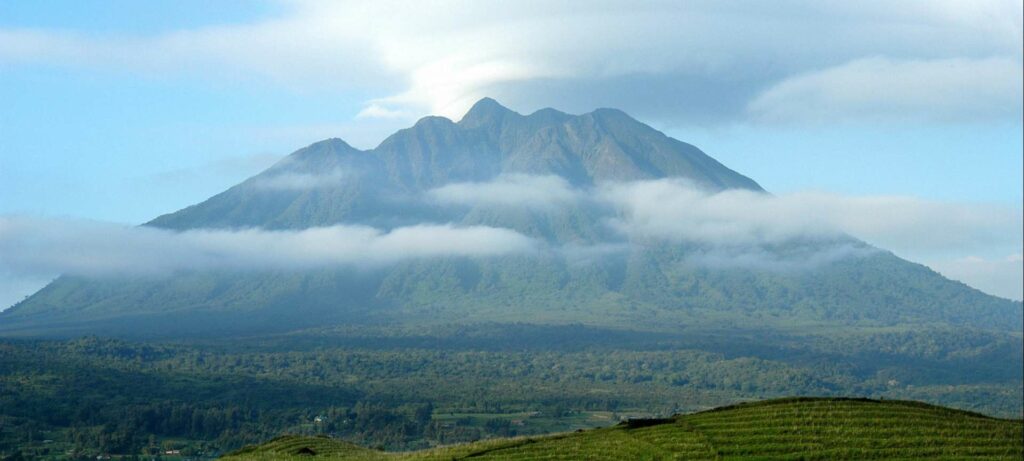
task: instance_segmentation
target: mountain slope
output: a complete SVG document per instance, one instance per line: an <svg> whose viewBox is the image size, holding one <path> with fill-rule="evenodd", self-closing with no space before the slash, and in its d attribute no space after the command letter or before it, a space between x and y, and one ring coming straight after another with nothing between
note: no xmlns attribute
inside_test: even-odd
<svg viewBox="0 0 1024 461"><path fill-rule="evenodd" d="M793 328L803 326L910 327L937 326L1020 332L1023 317L1021 304L992 297L849 237L803 241L750 249L782 268L768 270L747 264L702 264L695 257L716 251L698 244L623 239L609 223L616 211L583 199L554 206L445 204L431 198L437 188L456 183L480 183L508 178L542 178L586 195L605 183L670 178L687 181L711 192L737 189L764 192L756 182L724 166L691 145L673 139L615 109L600 109L584 115L568 115L549 108L523 116L484 98L458 122L431 116L387 138L377 148L362 152L335 138L300 149L269 169L201 203L154 219L145 225L174 230L205 228L301 229L339 224L371 226L383 231L423 223L450 223L456 226L480 225L513 229L552 249L541 254L475 258L442 257L406 260L373 270L348 267L288 272L228 271L179 274L165 278L89 279L65 276L0 315L0 334L63 336L91 332L138 336L187 336L259 334L335 325L366 324L412 325L481 322L575 323L654 330L742 327ZM847 254L808 264L820 254Z"/></svg>
<svg viewBox="0 0 1024 461"><path fill-rule="evenodd" d="M577 117L546 109L524 117L503 107L489 98L479 101L458 124L442 117L426 117L411 127L391 135L372 151L358 151L339 139L327 139L297 151L268 170L204 202L155 219L146 225L173 229L227 227L303 228L313 226L357 222L388 227L421 219L450 217L438 212L425 212L422 206L402 206L401 198L453 182L489 180L501 174L543 174L560 176L575 184L590 184L605 180L622 181L671 177L684 178L714 190L737 188L763 191L756 182L729 169L691 145L674 140L616 110L602 109ZM316 181L313 177L331 179L320 184L300 184L304 181Z"/></svg>
<svg viewBox="0 0 1024 461"><path fill-rule="evenodd" d="M223 458L227 460L279 460L311 458L341 460L451 460L464 459L507 460L562 459L568 460L673 459L713 460L770 459L1019 459L1024 453L1024 425L1019 421L993 419L976 414L912 402L845 399L782 399L751 404L744 404L660 420L633 420L608 428L547 436L486 441L407 453L383 453L324 437L283 436L259 446L247 447Z"/></svg>

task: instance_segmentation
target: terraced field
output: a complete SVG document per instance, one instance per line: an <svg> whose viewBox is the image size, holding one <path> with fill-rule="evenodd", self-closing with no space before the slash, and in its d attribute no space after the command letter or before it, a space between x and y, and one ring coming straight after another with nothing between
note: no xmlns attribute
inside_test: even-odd
<svg viewBox="0 0 1024 461"><path fill-rule="evenodd" d="M228 460L294 460L317 459L352 460L452 460L457 459L502 460L812 460L922 459L937 460L969 459L1020 460L1024 455L1024 421L991 418L978 414L913 402L854 399L822 399L800 398L775 400L734 406L658 420L636 420L608 428L538 437L494 440L413 452L386 453L323 437L282 436L260 446L246 448L224 458Z"/></svg>

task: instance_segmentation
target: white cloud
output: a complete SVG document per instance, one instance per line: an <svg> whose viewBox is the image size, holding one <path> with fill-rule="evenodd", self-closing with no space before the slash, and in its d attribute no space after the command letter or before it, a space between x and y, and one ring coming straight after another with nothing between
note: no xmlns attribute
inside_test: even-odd
<svg viewBox="0 0 1024 461"><path fill-rule="evenodd" d="M548 208L566 205L580 199L582 193L576 190L563 178L553 175L538 175L510 174L500 176L491 181L481 182L452 183L429 191L428 196L439 203L469 206L498 207Z"/></svg>
<svg viewBox="0 0 1024 461"><path fill-rule="evenodd" d="M622 215L612 220L612 225L629 235L641 238L662 238L719 244L777 243L796 238L829 238L846 233L880 247L911 254L955 248L963 252L995 245L1017 246L1022 234L1022 215L1019 209L987 205L940 202L901 196L848 196L819 192L808 192L774 195L738 190L710 193L681 180L661 180L608 184L601 189L600 197L618 208Z"/></svg>
<svg viewBox="0 0 1024 461"><path fill-rule="evenodd" d="M978 252L1019 251L1023 217L1020 209L984 204L942 202L906 196L851 196L813 191L776 195L740 190L709 192L680 179L671 179L601 184L592 189L577 189L555 176L509 175L486 182L451 184L428 192L434 200L444 203L483 207L554 208L576 203L594 207L596 213L605 213L607 223L637 244L660 239L697 245L685 262L711 267L768 270L805 270L842 259L872 254L875 250L847 242L842 237L852 236L915 261L926 263L944 274L994 294L1009 296L1020 290L1019 269L1009 270L1007 261L977 261L963 256ZM628 250L629 246L614 241L583 247L569 245L558 249L569 261L591 261ZM799 245L808 240L817 242L812 245ZM782 244L784 250L772 249Z"/></svg>
<svg viewBox="0 0 1024 461"><path fill-rule="evenodd" d="M775 195L744 190L709 191L684 180L674 179L602 183L593 188L575 188L559 176L514 174L500 176L488 182L453 183L427 192L430 198L440 203L485 207L551 208L577 204L596 207L595 212L604 214L610 226L633 239L663 239L721 246L740 246L784 243L796 239L832 239L838 236L850 235L882 248L913 256L957 252L962 255L994 248L1017 248L1024 230L1024 214L1017 208L987 204L934 201L908 196L854 196L815 191L809 191Z"/></svg>
<svg viewBox="0 0 1024 461"><path fill-rule="evenodd" d="M1002 246L1019 246L1023 231L1021 210L997 205L945 202L902 196L844 196L833 194L810 193L784 196L783 200L808 201L807 213L818 213L845 231L880 247L911 254L952 250L969 251Z"/></svg>
<svg viewBox="0 0 1024 461"><path fill-rule="evenodd" d="M358 119L376 118L381 119L394 119L409 118L407 112L400 110L390 109L379 104L373 103L360 110L355 117Z"/></svg>
<svg viewBox="0 0 1024 461"><path fill-rule="evenodd" d="M598 192L600 198L616 207L621 215L610 220L612 226L635 239L653 238L723 245L743 245L781 242L795 238L833 236L841 231L832 223L808 212L802 204L780 201L770 195L747 191L728 191L712 194L681 179L658 180L605 184Z"/></svg>
<svg viewBox="0 0 1024 461"><path fill-rule="evenodd" d="M426 112L457 117L477 98L488 95L529 107L552 104L571 110L613 105L645 117L694 119L742 117L750 99L777 82L873 56L895 56L902 62L976 62L992 57L1021 66L1021 4L1012 0L964 1L859 2L795 0L772 5L738 1L653 2L604 1L585 4L542 1L503 2L443 1L414 3L391 1L341 2L312 0L291 2L282 16L250 23L180 30L149 36L102 36L58 30L0 29L0 63L43 63L63 66L122 70L160 76L180 74L233 81L251 79L276 82L301 91L357 89L371 95L362 116ZM976 79L952 80L965 84L970 95L985 91ZM1007 105L1018 107L1014 101L997 101L996 113ZM1001 82L1018 74L996 76ZM1003 73L1004 64L989 69Z"/></svg>
<svg viewBox="0 0 1024 461"><path fill-rule="evenodd" d="M1024 300L1024 259L1019 253L1002 258L989 259L975 256L971 256L949 260L931 261L926 264L945 276L952 279L961 281L988 293L1016 300Z"/></svg>
<svg viewBox="0 0 1024 461"><path fill-rule="evenodd" d="M758 119L774 122L830 122L847 119L860 119L944 121L1013 119L1020 117L1024 71L1020 61L1007 58L973 59L898 60L883 58L869 58L856 60L834 67L788 78L768 89L750 103L748 110Z"/></svg>
<svg viewBox="0 0 1024 461"><path fill-rule="evenodd" d="M616 207L620 214L609 221L611 225L635 240L664 239L710 246L707 250L691 255L690 262L711 266L786 269L799 268L865 253L863 248L831 245L823 253L782 255L764 250L763 246L812 239L830 240L841 235L850 235L914 261L924 262L941 273L992 294L1019 299L1022 283L1020 255L1004 259L985 259L966 255L1007 251L1020 252L1024 217L1020 209L991 205L942 202L899 196L848 196L819 192L803 192L776 196L746 191L707 192L682 181L669 179L604 185L597 193L600 198Z"/></svg>
<svg viewBox="0 0 1024 461"><path fill-rule="evenodd" d="M420 225L398 228L387 232L364 226L342 226L320 227L294 231L275 231L255 229L229 230L198 229L178 232L146 227L134 227L88 221L11 217L0 217L0 271L25 277L50 276L63 273L91 276L143 275L162 275L180 271L221 269L234 270L302 269L331 266L373 267L406 259L448 256L483 257L535 251L536 242L512 230L479 226L461 227L450 225Z"/></svg>
<svg viewBox="0 0 1024 461"><path fill-rule="evenodd" d="M441 203L477 207L515 207L552 209L572 204L586 206L635 245L658 239L695 244L685 262L713 267L741 267L764 270L802 270L844 258L861 256L873 251L836 237L850 235L913 260L925 262L944 274L991 293L1020 299L1020 239L1023 234L1021 210L989 205L951 203L896 196L859 197L817 192L775 195L739 190L710 192L678 179L599 184L595 188L576 189L557 176L507 175L489 182L452 184L428 192L430 199ZM583 246L570 244L553 248L509 229L425 224L384 231L364 226L332 226L293 231L196 229L182 232L83 221L0 216L0 271L17 280L41 279L63 273L87 275L161 275L187 270L235 269L242 270L303 269L337 265L375 267L405 259L444 256L480 257L551 250L573 264L587 264L631 249L624 241L613 239ZM1002 251L1014 252L1013 258L988 259L971 256ZM799 245L807 241L825 242L829 245Z"/></svg>

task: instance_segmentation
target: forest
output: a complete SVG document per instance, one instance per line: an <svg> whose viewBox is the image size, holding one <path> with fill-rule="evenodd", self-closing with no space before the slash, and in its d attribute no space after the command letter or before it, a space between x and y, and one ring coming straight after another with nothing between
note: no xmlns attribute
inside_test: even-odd
<svg viewBox="0 0 1024 461"><path fill-rule="evenodd" d="M403 450L491 438L606 426L630 416L669 416L736 402L782 396L858 396L922 400L998 416L1021 417L1021 338L968 330L843 332L825 336L789 336L751 331L723 332L719 335L663 335L591 328L580 325L540 326L517 324L438 328L415 334L389 329L360 329L358 334L335 328L253 340L208 341L186 344L105 339L92 336L60 341L4 339L0 348L0 453L5 458L84 459L104 455L209 458L283 434L328 435L378 449Z"/></svg>

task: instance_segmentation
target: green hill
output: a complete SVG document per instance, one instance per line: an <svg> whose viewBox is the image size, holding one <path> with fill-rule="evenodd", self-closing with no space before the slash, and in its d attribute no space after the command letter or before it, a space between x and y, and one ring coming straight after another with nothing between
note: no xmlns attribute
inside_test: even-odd
<svg viewBox="0 0 1024 461"><path fill-rule="evenodd" d="M693 459L698 460L738 459L857 459L1020 459L1024 453L1024 425L1021 421L996 419L977 414L914 402L851 399L797 398L736 405L672 418L628 421L612 427L546 436L493 440L412 452L385 453L325 437L282 436L260 446L244 448L221 459L242 460L335 459L340 460L454 460L458 459L503 460L623 460Z"/></svg>

